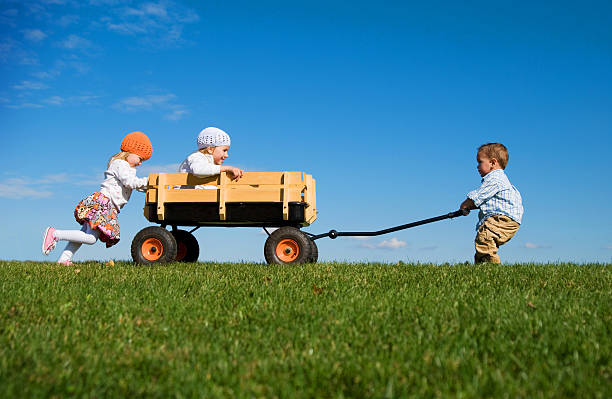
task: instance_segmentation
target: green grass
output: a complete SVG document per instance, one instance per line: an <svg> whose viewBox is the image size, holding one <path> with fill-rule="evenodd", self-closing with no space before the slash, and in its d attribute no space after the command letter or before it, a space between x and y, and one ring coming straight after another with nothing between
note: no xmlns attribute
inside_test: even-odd
<svg viewBox="0 0 612 399"><path fill-rule="evenodd" d="M82 263L70 268L49 263L0 262L0 397L285 397L602 397L612 397L612 265L567 265L465 266L399 265L324 263L299 267L283 267L252 264L175 264L164 267L137 267L121 262L112 267L97 263Z"/></svg>

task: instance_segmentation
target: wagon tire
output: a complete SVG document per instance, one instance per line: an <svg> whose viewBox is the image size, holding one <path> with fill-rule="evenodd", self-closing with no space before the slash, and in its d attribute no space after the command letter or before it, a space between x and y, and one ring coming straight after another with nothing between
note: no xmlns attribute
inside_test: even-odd
<svg viewBox="0 0 612 399"><path fill-rule="evenodd" d="M197 262L199 257L199 253L200 251L198 242L196 238L189 232L185 230L173 230L171 233L175 239L177 244L177 255L175 260L179 262Z"/></svg>
<svg viewBox="0 0 612 399"><path fill-rule="evenodd" d="M311 252L310 257L308 260L309 263L316 263L318 259L318 248L314 240L313 240L309 238L309 240L311 244Z"/></svg>
<svg viewBox="0 0 612 399"><path fill-rule="evenodd" d="M138 232L132 241L131 250L131 254L133 259L136 264L149 265L159 263L165 263L175 261L177 254L177 242L171 233L167 230L161 227L156 226L152 226L143 229Z"/></svg>
<svg viewBox="0 0 612 399"><path fill-rule="evenodd" d="M299 264L312 262L313 243L308 236L297 228L288 226L283 226L271 233L266 240L264 247L264 255L265 259L268 264Z"/></svg>

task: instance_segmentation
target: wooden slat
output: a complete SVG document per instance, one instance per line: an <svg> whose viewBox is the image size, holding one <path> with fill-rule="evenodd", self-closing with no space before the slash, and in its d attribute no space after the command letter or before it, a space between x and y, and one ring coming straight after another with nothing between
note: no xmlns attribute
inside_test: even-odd
<svg viewBox="0 0 612 399"><path fill-rule="evenodd" d="M257 185L278 184L282 184L282 179L283 173L288 173L297 176L301 175L301 172L247 172L242 178L236 181L228 181L227 184L231 186L236 185ZM198 185L211 184L215 185L219 184L220 175L205 177L198 177L194 175L185 173L163 173L166 179L166 183L170 185ZM297 178L296 182L298 182L302 179ZM224 171L221 175L225 175Z"/></svg>
<svg viewBox="0 0 612 399"><path fill-rule="evenodd" d="M287 199L289 196L289 189L287 186L287 180L289 179L289 175L285 172L283 172L283 186L281 189L281 196L283 203L283 220L289 220L289 200Z"/></svg>
<svg viewBox="0 0 612 399"><path fill-rule="evenodd" d="M158 173L153 173L148 176L148 183L147 183L149 187L147 190L145 198L145 203L152 203L156 202L157 198L157 190L152 186L157 186Z"/></svg>
<svg viewBox="0 0 612 399"><path fill-rule="evenodd" d="M281 186L277 188L241 189L228 189L225 194L225 198L226 202L278 202L282 201ZM169 190L165 190L165 202L218 202L219 197L216 189L173 189ZM288 202L302 201L301 195L298 187L292 187L288 192ZM148 189L147 194L146 203L153 204L157 204L157 189Z"/></svg>
<svg viewBox="0 0 612 399"><path fill-rule="evenodd" d="M305 210L305 222L309 222L309 217L311 214L311 210L312 206L309 201L311 195L309 191L309 186L311 182L310 179L309 175L305 175L305 189L303 190L304 196L304 201L308 204Z"/></svg>
<svg viewBox="0 0 612 399"><path fill-rule="evenodd" d="M156 203L157 199L157 189L151 188L147 190L146 199L146 203L152 204L150 203Z"/></svg>
<svg viewBox="0 0 612 399"><path fill-rule="evenodd" d="M308 205L305 211L305 221L308 225L312 224L317 217L316 200L316 182L311 175L306 175L305 180L306 184L306 188L304 192L304 200Z"/></svg>
<svg viewBox="0 0 612 399"><path fill-rule="evenodd" d="M245 185L243 184L251 185L249 184L257 185L282 184L283 175L286 174L296 175L296 176L300 175L300 172L245 172L242 178L237 181L233 181L229 184L234 185ZM298 178L295 182L299 182Z"/></svg>
<svg viewBox="0 0 612 399"><path fill-rule="evenodd" d="M301 173L297 173L285 172L283 183L283 220L289 220L289 208L288 203L292 201L302 201L301 195L304 185L302 184L296 184L302 181ZM296 187L297 185L297 189L292 189L292 187Z"/></svg>
<svg viewBox="0 0 612 399"><path fill-rule="evenodd" d="M157 210L158 220L164 220L164 212L165 208L164 204L166 199L166 194L167 192L165 188L166 182L166 174L159 174L158 181Z"/></svg>
<svg viewBox="0 0 612 399"><path fill-rule="evenodd" d="M266 190L267 189L253 190L227 189L224 192L225 202L283 202L283 197L280 189ZM185 189L181 190L166 190L165 195L165 203L174 202L219 202L219 197L218 190L212 189ZM301 198L300 191L296 190L287 190L287 202L300 202Z"/></svg>
<svg viewBox="0 0 612 399"><path fill-rule="evenodd" d="M226 220L226 205L225 207L226 199L226 195L228 190L227 185L229 179L226 172L225 173L220 174L220 184L218 188L218 192L219 212L220 220Z"/></svg>

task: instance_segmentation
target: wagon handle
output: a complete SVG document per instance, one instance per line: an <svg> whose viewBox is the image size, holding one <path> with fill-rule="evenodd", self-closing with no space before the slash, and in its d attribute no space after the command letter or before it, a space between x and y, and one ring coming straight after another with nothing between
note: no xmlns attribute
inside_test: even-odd
<svg viewBox="0 0 612 399"><path fill-rule="evenodd" d="M332 239L343 236L376 236L385 234L430 223L437 221L468 215L470 211L467 209L459 209L459 210L443 215L393 227L377 231L361 232L340 232L333 229L326 233L315 235L307 233L313 241L321 238L328 237Z"/></svg>

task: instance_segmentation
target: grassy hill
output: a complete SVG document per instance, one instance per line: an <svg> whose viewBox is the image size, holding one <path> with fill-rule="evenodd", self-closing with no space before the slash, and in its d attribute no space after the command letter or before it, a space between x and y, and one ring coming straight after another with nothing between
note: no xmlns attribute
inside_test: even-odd
<svg viewBox="0 0 612 399"><path fill-rule="evenodd" d="M324 263L295 267L254 264L175 264L143 268L120 262L113 266L92 262L66 267L48 263L0 261L0 397L53 397L76 396L99 397L408 397L612 397L612 265L575 265L569 264L493 266Z"/></svg>

